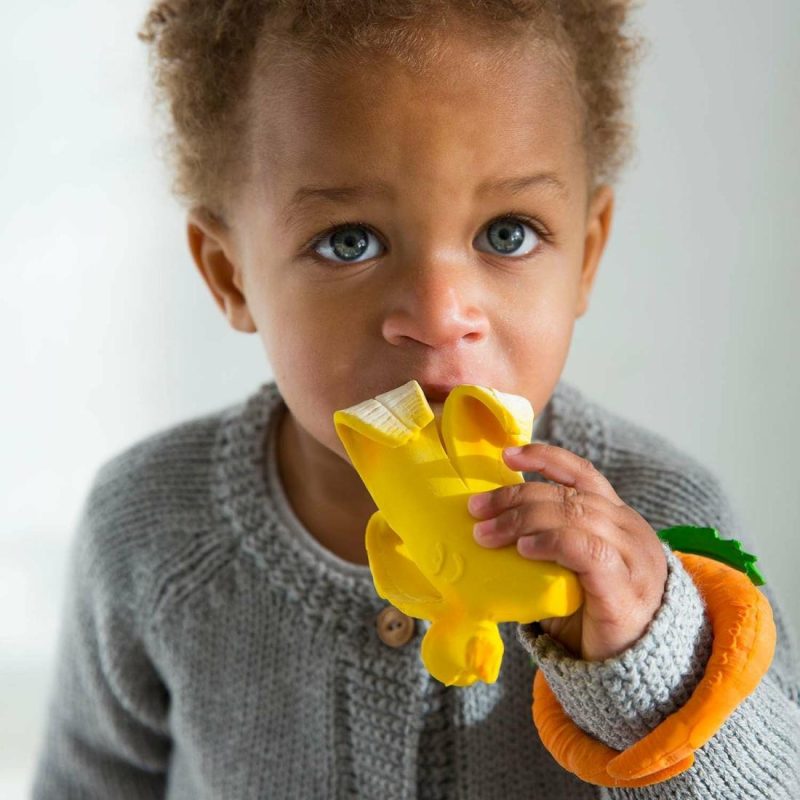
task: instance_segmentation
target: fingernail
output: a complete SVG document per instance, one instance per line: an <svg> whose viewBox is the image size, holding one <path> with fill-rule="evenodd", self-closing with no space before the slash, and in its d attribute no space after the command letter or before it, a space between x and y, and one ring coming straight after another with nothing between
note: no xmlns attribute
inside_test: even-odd
<svg viewBox="0 0 800 800"><path fill-rule="evenodd" d="M489 498L487 493L472 494L468 499L468 511L473 514L479 513L489 506Z"/></svg>
<svg viewBox="0 0 800 800"><path fill-rule="evenodd" d="M475 524L473 527L473 536L478 540L486 539L495 531L495 517Z"/></svg>
<svg viewBox="0 0 800 800"><path fill-rule="evenodd" d="M523 448L519 446L513 447L506 448L504 452L505 452L506 456L515 456L521 454L523 450Z"/></svg>

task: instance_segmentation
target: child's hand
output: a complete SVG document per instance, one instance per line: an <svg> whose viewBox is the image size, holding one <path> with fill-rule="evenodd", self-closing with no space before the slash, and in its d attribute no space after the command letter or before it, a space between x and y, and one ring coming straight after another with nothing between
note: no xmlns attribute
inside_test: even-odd
<svg viewBox="0 0 800 800"><path fill-rule="evenodd" d="M623 503L605 477L590 462L565 449L548 444L528 444L515 456L504 454L506 466L517 471L535 471L562 485L528 482L503 487L470 497L467 508L474 517L487 522L477 523L476 542L488 547L500 547L515 542L518 552L528 559L553 561L576 573L584 592L584 604L571 616L540 621L542 629L582 659L597 661L619 654L641 637L661 603L667 575L666 559L657 533L640 514ZM487 499L485 506L475 502L480 496Z"/></svg>

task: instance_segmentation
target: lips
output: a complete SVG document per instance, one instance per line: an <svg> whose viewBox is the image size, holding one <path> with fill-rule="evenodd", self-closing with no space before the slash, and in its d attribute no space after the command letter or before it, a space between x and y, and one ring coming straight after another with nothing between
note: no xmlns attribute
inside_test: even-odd
<svg viewBox="0 0 800 800"><path fill-rule="evenodd" d="M419 383L427 399L433 402L444 402L450 392L457 384L441 384Z"/></svg>

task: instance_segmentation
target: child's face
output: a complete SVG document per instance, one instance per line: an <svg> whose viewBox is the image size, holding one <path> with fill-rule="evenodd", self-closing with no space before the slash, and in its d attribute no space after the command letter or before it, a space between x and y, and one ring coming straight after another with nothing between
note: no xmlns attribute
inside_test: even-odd
<svg viewBox="0 0 800 800"><path fill-rule="evenodd" d="M333 427L332 413L417 378L420 383L479 384L528 397L537 415L548 401L565 364L576 318L583 315L610 225L614 196L608 187L588 199L584 158L574 97L555 66L538 49L516 57L504 70L492 69L497 60L454 33L449 35L438 78L415 78L396 65L380 61L366 71L334 71L316 83L297 68L279 71L269 83L260 78L258 108L251 117L255 141L253 179L243 186L229 231L216 230L192 215L188 232L194 256L215 296L235 328L260 334L279 388L307 451L324 460L332 451L350 463ZM335 187L373 184L379 180L389 185L387 195L367 195L336 203L317 198L289 207L300 186ZM505 188L478 191L483 182L547 173L559 181L539 180L515 194ZM300 252L311 239L344 222L354 223L331 244L329 232L316 247L318 258ZM509 233L521 240L514 251L502 245ZM536 234L536 223L552 235L550 243ZM280 100L270 98L270 87L281 85ZM537 222L532 226L511 212L521 212Z"/></svg>

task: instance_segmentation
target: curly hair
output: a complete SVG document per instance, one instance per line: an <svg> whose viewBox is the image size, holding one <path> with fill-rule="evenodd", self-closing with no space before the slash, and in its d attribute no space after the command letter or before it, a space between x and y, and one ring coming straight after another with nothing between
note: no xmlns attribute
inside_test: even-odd
<svg viewBox="0 0 800 800"><path fill-rule="evenodd" d="M568 72L580 110L589 192L602 183L615 183L635 150L628 112L631 73L646 49L646 40L625 30L633 0L155 0L137 35L148 45L155 90L154 107L169 106L163 156L174 174L171 190L180 202L202 210L223 222L235 186L246 175L250 86L255 68L265 69L283 57L320 74L329 58L352 62L377 54L390 55L419 73L436 61L438 37L426 35L444 28L453 13L472 23L470 31L486 45L495 46L499 61L535 41L548 44Z"/></svg>

